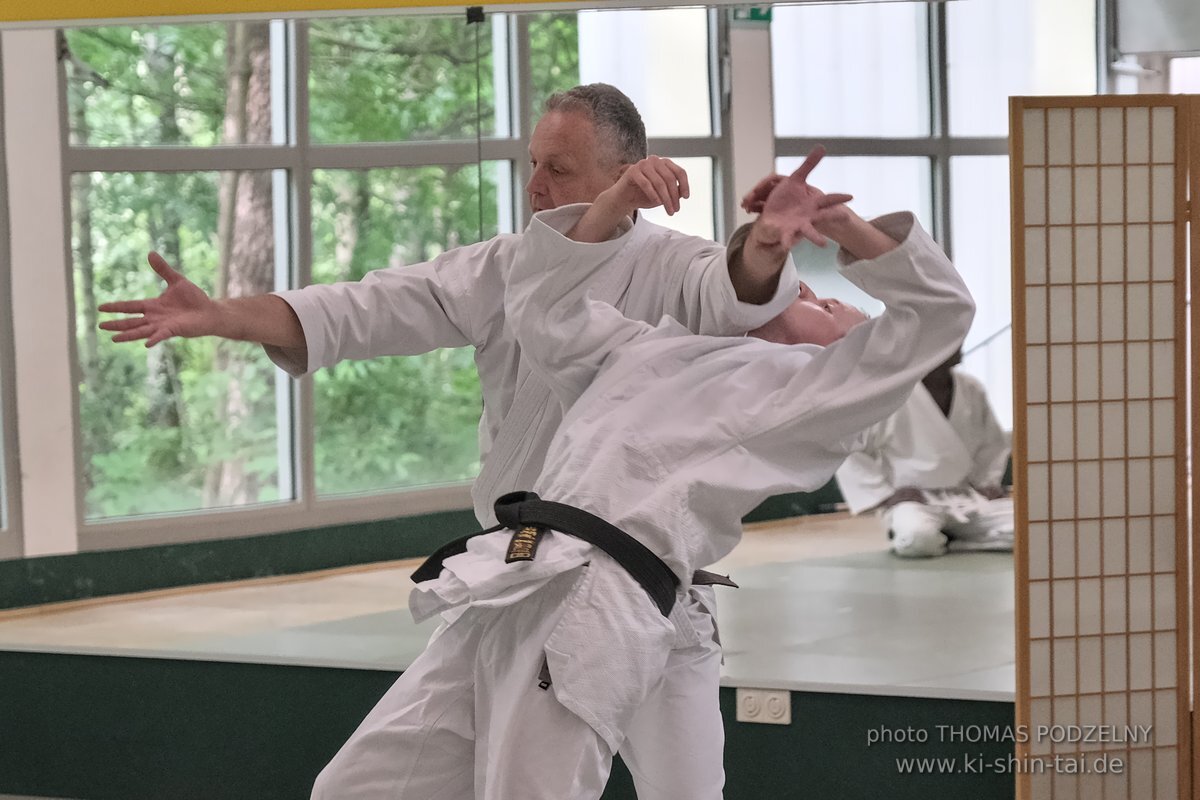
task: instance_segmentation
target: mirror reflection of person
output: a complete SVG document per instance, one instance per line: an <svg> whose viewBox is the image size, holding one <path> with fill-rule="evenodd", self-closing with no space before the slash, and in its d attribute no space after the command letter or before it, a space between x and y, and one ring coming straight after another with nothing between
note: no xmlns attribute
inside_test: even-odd
<svg viewBox="0 0 1200 800"><path fill-rule="evenodd" d="M861 449L848 457L835 475L840 489L853 514L877 511L888 531L892 552L901 557L932 557L955 551L986 550L1011 551L1013 544L1014 521L1013 502L1001 484L1010 454L1010 439L1001 428L980 381L954 368L962 361L960 350L924 377L900 411L866 431Z"/></svg>

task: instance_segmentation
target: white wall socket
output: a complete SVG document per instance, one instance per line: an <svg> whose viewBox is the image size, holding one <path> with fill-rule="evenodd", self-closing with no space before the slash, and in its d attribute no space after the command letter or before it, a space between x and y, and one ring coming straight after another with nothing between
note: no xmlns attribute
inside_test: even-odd
<svg viewBox="0 0 1200 800"><path fill-rule="evenodd" d="M736 719L740 722L746 722L786 725L791 724L791 703L790 692L786 690L775 690L738 687L736 691Z"/></svg>

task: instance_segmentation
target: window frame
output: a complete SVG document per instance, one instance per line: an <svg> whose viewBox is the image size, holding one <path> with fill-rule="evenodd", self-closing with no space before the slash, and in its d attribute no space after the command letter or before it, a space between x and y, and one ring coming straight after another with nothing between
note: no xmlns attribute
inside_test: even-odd
<svg viewBox="0 0 1200 800"><path fill-rule="evenodd" d="M930 232L953 261L951 165L953 160L960 157L1009 155L1009 141L1007 136L980 137L952 135L949 128L949 75L947 55L947 9L944 3L926 4L927 63L930 130L929 136L894 138L849 137L775 137L776 157L804 157L815 144L824 144L829 156L919 157L928 158L932 215ZM1011 329L1011 319L1008 325L982 334L972 349L985 346Z"/></svg>
<svg viewBox="0 0 1200 800"><path fill-rule="evenodd" d="M950 159L961 156L1009 156L1008 137L973 137L951 136L948 124L948 67L946 59L946 4L934 3L926 6L927 63L929 80L930 134L924 137L883 138L861 137L775 137L776 157L803 157L817 144L823 144L829 156L859 156L872 157L891 156L924 157L930 160L930 185L933 213L932 234L953 259L950 219Z"/></svg>
<svg viewBox="0 0 1200 800"><path fill-rule="evenodd" d="M11 273L12 263L10 251L8 189L6 147L0 147L0 308L7 312L0 315L0 440L3 444L3 460L0 464L0 559L18 558L23 555L21 500L18 479L20 474L19 441L16 423L15 366L13 342ZM5 142L3 60L0 56L0 142Z"/></svg>

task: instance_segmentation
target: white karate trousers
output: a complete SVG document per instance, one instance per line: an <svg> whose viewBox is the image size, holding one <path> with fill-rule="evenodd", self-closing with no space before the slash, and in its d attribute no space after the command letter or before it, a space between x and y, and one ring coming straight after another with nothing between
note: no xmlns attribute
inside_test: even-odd
<svg viewBox="0 0 1200 800"><path fill-rule="evenodd" d="M474 607L436 634L426 649L388 691L316 780L312 800L593 800L601 796L611 770L612 750L594 728L559 702L554 690L538 687L546 643L563 616L565 603L579 580L580 569L556 577L528 598L500 608ZM621 750L643 800L685 798L720 799L724 776L721 760L723 732L717 699L719 648L709 635L698 646L671 651L661 676L627 726ZM687 615L711 626L712 618L700 609Z"/></svg>
<svg viewBox="0 0 1200 800"><path fill-rule="evenodd" d="M1009 551L1013 550L1014 518L1012 498L987 499L973 492L965 498L960 494L926 492L927 502L901 502L882 512L883 521L892 534L891 547L896 555L906 557L930 557L958 551Z"/></svg>
<svg viewBox="0 0 1200 800"><path fill-rule="evenodd" d="M721 655L714 616L707 609L715 609L714 589L710 586L692 588L683 602L686 619L697 633L698 643L689 647L673 649L669 656L662 680L650 694L627 729L627 739L618 752L634 779L638 800L722 800L725 777L723 766L724 730L719 704L719 686Z"/></svg>

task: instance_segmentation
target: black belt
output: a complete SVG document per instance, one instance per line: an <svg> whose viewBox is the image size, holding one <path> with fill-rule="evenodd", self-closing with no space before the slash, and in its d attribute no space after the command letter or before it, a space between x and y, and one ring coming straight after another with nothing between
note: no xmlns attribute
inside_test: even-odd
<svg viewBox="0 0 1200 800"><path fill-rule="evenodd" d="M467 551L467 542L475 536L508 528L518 532L515 536L523 536L523 528L551 529L574 536L596 546L615 560L645 589L664 616L668 616L674 604L679 580L663 561L637 540L605 520L586 511L564 504L542 500L534 492L512 492L498 498L494 505L498 525L452 541L435 551L412 575L412 580L418 583L439 577L444 559Z"/></svg>

